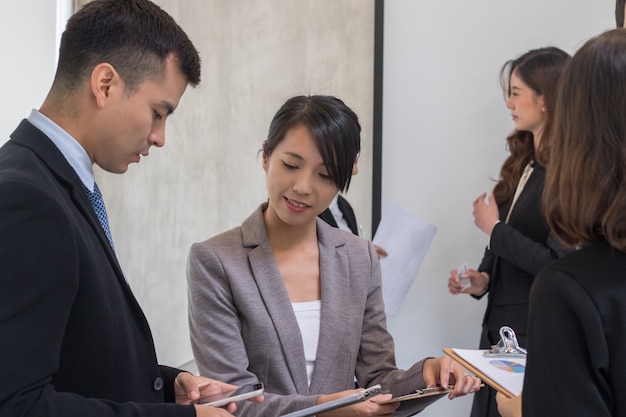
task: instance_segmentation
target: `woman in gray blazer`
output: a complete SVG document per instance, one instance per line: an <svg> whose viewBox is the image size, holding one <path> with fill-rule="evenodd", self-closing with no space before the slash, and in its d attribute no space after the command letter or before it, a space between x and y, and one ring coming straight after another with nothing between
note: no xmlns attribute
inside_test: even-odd
<svg viewBox="0 0 626 417"><path fill-rule="evenodd" d="M192 347L201 374L240 385L260 381L266 385L265 400L262 404L240 403L241 416L277 416L354 393L355 380L359 388L379 384L394 396L410 393L427 386L456 384L450 398L476 391L480 383L447 357L424 359L405 371L396 368L393 339L387 330L382 297L380 268L373 244L350 233L332 227L316 217L326 209L337 192L348 188L354 163L360 150L360 127L357 116L338 98L327 96L298 96L288 100L275 115L263 146L262 157L269 199L238 227L192 246L188 261L189 315ZM391 396L387 394L327 414L332 415L390 415L398 403L383 405L375 402ZM410 415L421 410L440 396L424 400L405 401L396 411L398 415Z"/></svg>

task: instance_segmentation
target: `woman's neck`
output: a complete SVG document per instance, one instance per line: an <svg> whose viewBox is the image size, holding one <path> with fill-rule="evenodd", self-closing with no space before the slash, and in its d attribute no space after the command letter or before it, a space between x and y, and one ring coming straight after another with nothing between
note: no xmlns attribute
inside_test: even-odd
<svg viewBox="0 0 626 417"><path fill-rule="evenodd" d="M541 140L543 132L543 126L540 128L536 130L538 131L533 131L533 144L535 151L536 152L539 147Z"/></svg>
<svg viewBox="0 0 626 417"><path fill-rule="evenodd" d="M270 205L265 211L263 216L269 243L275 249L297 248L306 245L313 244L317 245L317 234L316 217L306 224L298 225L291 225L283 222Z"/></svg>

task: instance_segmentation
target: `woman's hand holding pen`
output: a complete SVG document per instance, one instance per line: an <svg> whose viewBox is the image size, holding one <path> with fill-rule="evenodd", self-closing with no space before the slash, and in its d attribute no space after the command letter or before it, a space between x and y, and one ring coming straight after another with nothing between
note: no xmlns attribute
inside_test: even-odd
<svg viewBox="0 0 626 417"><path fill-rule="evenodd" d="M448 284L449 292L454 295L462 293L475 295L482 294L487 289L490 278L486 272L479 272L473 269L469 269L464 273L462 277L459 277L456 269L453 269L450 274ZM461 282L460 278L469 279L470 285L466 286Z"/></svg>
<svg viewBox="0 0 626 417"><path fill-rule="evenodd" d="M448 396L451 399L478 391L482 383L480 379L471 375L467 374L464 368L448 356L444 356L437 358L431 358L424 361L422 373L424 380L428 387L433 387L437 385L444 387L454 385L453 389Z"/></svg>

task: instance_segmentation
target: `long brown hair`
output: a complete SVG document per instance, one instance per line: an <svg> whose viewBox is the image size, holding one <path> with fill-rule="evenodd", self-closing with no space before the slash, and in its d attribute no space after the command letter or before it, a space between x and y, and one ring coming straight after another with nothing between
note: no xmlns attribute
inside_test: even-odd
<svg viewBox="0 0 626 417"><path fill-rule="evenodd" d="M543 96L545 107L545 121L541 141L536 151L534 147L532 132L515 130L507 138L507 147L510 153L501 168L499 181L494 188L494 198L499 205L509 200L513 195L520 177L524 168L532 159L544 166L548 163L553 116L556 105L557 87L559 78L570 57L567 53L556 47L547 47L529 51L515 60L507 61L501 71L501 83L509 97L511 93L510 79L513 72L538 96Z"/></svg>
<svg viewBox="0 0 626 417"><path fill-rule="evenodd" d="M543 200L544 211L549 227L560 240L569 245L577 245L605 239L616 248L626 253L626 29L617 29L605 33L588 41L574 56L564 73L560 84L553 136L553 150L555 155L547 169Z"/></svg>

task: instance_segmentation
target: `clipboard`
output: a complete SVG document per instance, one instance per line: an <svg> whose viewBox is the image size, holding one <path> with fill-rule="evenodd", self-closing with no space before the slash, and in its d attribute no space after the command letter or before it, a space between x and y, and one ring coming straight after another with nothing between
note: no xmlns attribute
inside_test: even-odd
<svg viewBox="0 0 626 417"><path fill-rule="evenodd" d="M509 398L515 397L521 394L523 387L523 383L526 364L526 350L520 347L513 329L503 325L500 329L500 341L489 350L473 350L449 348L444 348L443 352L457 362L470 371L494 389Z"/></svg>
<svg viewBox="0 0 626 417"><path fill-rule="evenodd" d="M502 355L496 357L492 355L488 356L484 354L489 354L489 350L472 350L449 348L444 348L443 352L457 362L474 374L487 384L497 391L503 394L508 398L512 398L520 395L523 388L523 383L526 364L526 359L515 356L511 357Z"/></svg>
<svg viewBox="0 0 626 417"><path fill-rule="evenodd" d="M382 392L382 388L379 384L347 396L331 401L299 410L280 416L283 417L304 417L313 416L320 413L364 401Z"/></svg>
<svg viewBox="0 0 626 417"><path fill-rule="evenodd" d="M444 348L443 352L479 378L497 391L503 394L508 398L512 398L519 395L506 388L494 378L491 377L476 366L467 360L456 351L459 351L452 348ZM475 350L481 354L487 351L486 350L482 351Z"/></svg>

